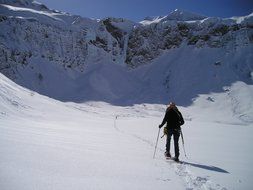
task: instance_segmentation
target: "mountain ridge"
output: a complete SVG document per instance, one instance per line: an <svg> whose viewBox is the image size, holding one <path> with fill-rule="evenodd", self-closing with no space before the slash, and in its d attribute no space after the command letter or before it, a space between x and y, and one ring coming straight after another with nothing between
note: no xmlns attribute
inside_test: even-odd
<svg viewBox="0 0 253 190"><path fill-rule="evenodd" d="M186 11L185 10L175 9L175 10L171 12L167 15L163 16L155 16L153 17L149 16L145 17L143 21L140 21L141 24L146 25L154 23L167 21L171 20L180 21L187 21L202 20L208 17L202 15Z"/></svg>

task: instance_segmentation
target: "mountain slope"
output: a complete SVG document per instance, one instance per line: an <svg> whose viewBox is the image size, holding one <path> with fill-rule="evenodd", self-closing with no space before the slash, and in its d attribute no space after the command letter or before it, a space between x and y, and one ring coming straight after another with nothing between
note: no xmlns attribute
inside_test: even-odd
<svg viewBox="0 0 253 190"><path fill-rule="evenodd" d="M41 58L48 62L53 62L58 64L65 68L72 68L82 72L88 63L97 62L100 60L109 60L120 64L125 54L122 49L124 46L124 38L127 33L125 30L116 30L117 28L113 28L111 22L118 23L118 25L126 25L127 29L133 27L134 23L132 22L121 19L111 21L110 19L98 21L82 17L47 9L38 9L35 2L30 3L29 6L9 2L9 4L0 4L1 20L0 24L1 26L1 44L0 48L1 56L1 68L2 72L9 73L10 77L16 77L10 74L10 70L15 73L16 67L28 65L31 58Z"/></svg>
<svg viewBox="0 0 253 190"><path fill-rule="evenodd" d="M200 94L207 94L215 93L226 94L233 84L240 82L251 88L253 67L252 62L253 39L252 20L252 14L244 17L235 17L227 19L209 18L184 11L177 10L153 22L147 23L135 23L124 19L108 18L98 21L51 10L40 4L32 1L1 1L0 8L1 12L0 51L0 60L1 72L19 84L47 96L63 101L85 102L92 101L103 101L117 105L131 105L143 103L167 103L172 100L183 106L188 106L193 104ZM242 101L246 105L252 104Z"/></svg>
<svg viewBox="0 0 253 190"><path fill-rule="evenodd" d="M149 104L126 107L114 106L97 102L91 102L87 104L63 103L38 94L34 92L19 86L0 74L0 155L0 179L1 189L6 190L17 189L24 190L35 189L84 189L120 189L168 189L168 187L175 189L190 189L197 190L212 189L216 190L233 189L252 189L251 177L253 170L249 167L252 163L251 145L252 123L246 125L235 118L231 119L229 115L223 111L222 120L215 121L216 115L212 112L216 109L205 109L206 104L205 99L200 98L194 107L179 107L183 114L186 122L183 128L188 158L184 157L182 149L180 159L184 162L180 164L165 160L163 154L164 150L165 138L159 140L158 148L155 159L152 159L158 127L163 117L165 106ZM232 88L231 95L236 94L237 88ZM225 102L221 102L221 106L227 106ZM224 121L230 121L227 125Z"/></svg>
<svg viewBox="0 0 253 190"><path fill-rule="evenodd" d="M181 47L186 45L192 48L200 48L208 47L217 49L219 48L231 50L243 48L244 46L248 46L252 48L253 31L252 26L252 14L243 17L223 19L219 18L214 18L196 17L195 20L188 20L195 17L187 16L189 13L180 11L176 11L167 16L160 17L146 21L145 20L141 22L142 26L135 28L129 37L128 56L126 60L126 63L135 67L148 63L155 58L160 56L164 52L170 51L172 49ZM182 15L186 17L184 19L177 19L177 14Z"/></svg>

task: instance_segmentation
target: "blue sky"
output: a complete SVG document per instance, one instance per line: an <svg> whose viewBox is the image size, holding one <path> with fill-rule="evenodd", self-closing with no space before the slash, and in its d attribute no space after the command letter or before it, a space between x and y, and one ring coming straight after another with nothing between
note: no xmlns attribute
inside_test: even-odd
<svg viewBox="0 0 253 190"><path fill-rule="evenodd" d="M181 9L196 13L202 14L208 16L228 17L235 16L240 16L247 15L253 12L253 0L36 0L46 5L50 8L59 10L83 16L83 17L96 18L104 18L109 16L115 17L126 18L135 21L141 21L144 17L149 16L161 16L166 15L170 12L176 9Z"/></svg>

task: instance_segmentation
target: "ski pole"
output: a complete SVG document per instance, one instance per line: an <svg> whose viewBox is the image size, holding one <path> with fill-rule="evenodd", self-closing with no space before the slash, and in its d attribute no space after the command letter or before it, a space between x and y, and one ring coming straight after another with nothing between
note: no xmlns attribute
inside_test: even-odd
<svg viewBox="0 0 253 190"><path fill-rule="evenodd" d="M159 127L158 134L157 138L154 152L153 158L154 160L156 152L158 141L160 132L160 128Z"/></svg>
<svg viewBox="0 0 253 190"><path fill-rule="evenodd" d="M181 132L180 130L182 141L184 153L186 158L188 158L186 154L184 143L184 141L182 129L181 128Z"/></svg>

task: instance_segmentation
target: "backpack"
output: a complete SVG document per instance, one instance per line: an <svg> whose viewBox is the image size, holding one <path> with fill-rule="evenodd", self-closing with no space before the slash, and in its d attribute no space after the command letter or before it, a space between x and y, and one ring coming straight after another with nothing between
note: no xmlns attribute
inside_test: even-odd
<svg viewBox="0 0 253 190"><path fill-rule="evenodd" d="M178 122L181 127L184 123L185 123L182 115L178 109L175 110L175 111L177 114L178 118Z"/></svg>

